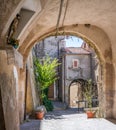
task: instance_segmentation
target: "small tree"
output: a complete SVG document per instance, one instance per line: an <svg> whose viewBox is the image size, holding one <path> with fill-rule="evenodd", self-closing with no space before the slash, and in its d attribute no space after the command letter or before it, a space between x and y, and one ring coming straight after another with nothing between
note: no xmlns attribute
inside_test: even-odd
<svg viewBox="0 0 116 130"><path fill-rule="evenodd" d="M40 62L40 60L36 58L34 61L35 69L36 81L39 82L40 91L40 95L41 101L46 107L47 110L49 110L48 106L47 105L51 104L49 100L48 101L48 97L46 91L49 87L50 86L55 82L53 81L56 81L58 77L57 76L56 67L59 65L58 60L57 58L56 60L56 58L52 60L51 58L47 56L48 57L46 57L42 60Z"/></svg>
<svg viewBox="0 0 116 130"><path fill-rule="evenodd" d="M83 93L84 97L87 101L89 109L90 108L92 108L92 103L93 93L92 84L92 80L88 80L84 88L84 92Z"/></svg>
<svg viewBox="0 0 116 130"><path fill-rule="evenodd" d="M92 109L92 100L95 95L95 89L94 91L92 80L91 79L86 82L88 83L86 83L84 88L83 95L88 104L88 108L90 108L86 111L87 115L88 118L92 118L96 116L95 115L97 111L97 109L95 110L96 109Z"/></svg>

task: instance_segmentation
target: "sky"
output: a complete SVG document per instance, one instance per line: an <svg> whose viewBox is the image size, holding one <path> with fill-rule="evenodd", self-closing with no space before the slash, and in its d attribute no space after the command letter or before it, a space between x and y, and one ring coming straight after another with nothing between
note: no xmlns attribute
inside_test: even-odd
<svg viewBox="0 0 116 130"><path fill-rule="evenodd" d="M83 42L83 40L77 37L73 36L69 36L69 37L65 39L66 43L66 47L81 47L81 46Z"/></svg>

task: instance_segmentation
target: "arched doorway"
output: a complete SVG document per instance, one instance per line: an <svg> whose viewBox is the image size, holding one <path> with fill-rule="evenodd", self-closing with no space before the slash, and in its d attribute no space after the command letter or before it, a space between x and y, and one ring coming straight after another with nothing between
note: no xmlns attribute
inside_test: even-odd
<svg viewBox="0 0 116 130"><path fill-rule="evenodd" d="M86 83L86 80L82 79L75 79L70 83L69 88L69 105L70 107L74 107L78 108L79 107L77 103L80 101L83 101L84 101L83 93L84 87ZM82 103L80 102L80 105L80 106L84 108L85 107L85 103L83 106L83 102Z"/></svg>
<svg viewBox="0 0 116 130"><path fill-rule="evenodd" d="M82 91L81 84L78 82L75 82L71 83L71 84L69 92L70 91L69 99L70 99L69 103L70 107L77 107L77 103L76 102L80 100L82 100Z"/></svg>
<svg viewBox="0 0 116 130"><path fill-rule="evenodd" d="M88 81L83 79L75 79L70 83L69 88L69 105L70 107L74 107L78 108L78 111L81 107L83 111L83 107L84 108L88 107L88 103L84 97L84 96L83 94L87 86L86 86ZM99 107L99 100L100 98L98 96L98 88L96 84L92 83L92 97L93 95L92 100L92 107Z"/></svg>

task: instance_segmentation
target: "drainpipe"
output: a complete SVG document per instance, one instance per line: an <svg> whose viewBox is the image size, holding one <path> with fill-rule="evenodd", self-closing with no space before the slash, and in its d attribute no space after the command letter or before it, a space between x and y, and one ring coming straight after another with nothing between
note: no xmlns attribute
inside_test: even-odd
<svg viewBox="0 0 116 130"><path fill-rule="evenodd" d="M26 70L25 74L26 72L25 85L25 100L24 113L24 120L26 120L26 105L27 101L26 103L27 95L27 90L28 78L28 69L26 64Z"/></svg>
<svg viewBox="0 0 116 130"><path fill-rule="evenodd" d="M59 100L60 96L59 92L60 94L60 88L59 84L60 86L59 80L58 78L58 98ZM59 44L60 42L58 40L58 63L59 61ZM58 65L58 76L60 76L60 70Z"/></svg>
<svg viewBox="0 0 116 130"><path fill-rule="evenodd" d="M90 53L90 70L92 81L94 79L93 74L93 66L92 59L93 61L92 57L92 53Z"/></svg>
<svg viewBox="0 0 116 130"><path fill-rule="evenodd" d="M66 76L65 71L66 73L65 69L66 65L65 61L66 63L66 55L64 55L64 101L65 103L65 83L66 85L65 80L66 77L65 76Z"/></svg>

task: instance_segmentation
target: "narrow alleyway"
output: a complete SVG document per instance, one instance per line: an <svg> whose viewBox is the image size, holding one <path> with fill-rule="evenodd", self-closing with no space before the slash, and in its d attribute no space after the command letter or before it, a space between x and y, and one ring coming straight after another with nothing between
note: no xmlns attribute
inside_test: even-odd
<svg viewBox="0 0 116 130"><path fill-rule="evenodd" d="M25 123L21 125L21 130L104 130L102 129L109 130L116 130L116 124L114 124L110 122L105 119L101 118L102 119L97 118L91 119L87 119L86 114L84 113L79 113L78 114L77 109L67 109L65 110L54 110L53 112L49 112L45 115L44 119L40 121L41 120L30 120L30 121Z"/></svg>

